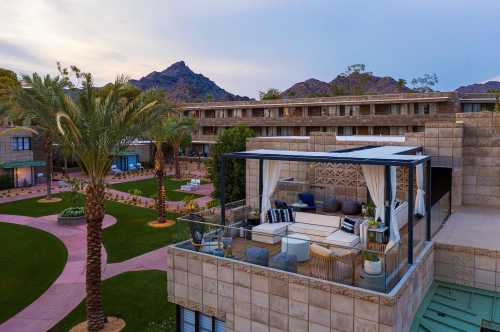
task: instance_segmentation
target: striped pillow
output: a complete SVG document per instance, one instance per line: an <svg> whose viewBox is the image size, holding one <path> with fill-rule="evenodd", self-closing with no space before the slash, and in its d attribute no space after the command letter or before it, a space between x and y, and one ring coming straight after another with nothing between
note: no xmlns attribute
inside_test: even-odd
<svg viewBox="0 0 500 332"><path fill-rule="evenodd" d="M342 220L340 229L345 232L349 233L354 234L355 232L356 221L346 217Z"/></svg>
<svg viewBox="0 0 500 332"><path fill-rule="evenodd" d="M267 214L267 218L269 223L290 222L294 222L292 210L288 208L286 209L279 209L273 208L268 210Z"/></svg>

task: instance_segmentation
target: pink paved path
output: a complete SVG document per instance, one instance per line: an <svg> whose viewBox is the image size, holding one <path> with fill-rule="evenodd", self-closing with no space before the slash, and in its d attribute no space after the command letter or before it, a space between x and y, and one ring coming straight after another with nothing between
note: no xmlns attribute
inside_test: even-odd
<svg viewBox="0 0 500 332"><path fill-rule="evenodd" d="M67 248L68 254L68 259L62 272L56 280L38 299L5 322L0 325L0 332L43 332L48 330L69 314L85 298L85 271L86 249L86 226L61 226L57 224L55 215L37 218L14 215L8 215L0 214L0 222L7 222L37 228L48 232L59 238ZM166 270L166 251L164 247L130 259L126 261L107 265L107 256L104 246L102 252L103 279L107 279L127 271L152 270ZM106 214L103 229L116 223L116 218Z"/></svg>
<svg viewBox="0 0 500 332"><path fill-rule="evenodd" d="M21 216L0 214L0 221L33 227L51 233L62 241L66 247L68 254L67 262L62 272L56 280L38 299L5 322L0 325L0 332L35 332L46 331L66 316L81 302L85 295L85 271L86 249L86 226L61 226L57 224L56 216L51 216L36 218ZM116 218L106 215L103 226L108 227L116 223ZM106 266L107 255L103 247L102 254L103 267Z"/></svg>

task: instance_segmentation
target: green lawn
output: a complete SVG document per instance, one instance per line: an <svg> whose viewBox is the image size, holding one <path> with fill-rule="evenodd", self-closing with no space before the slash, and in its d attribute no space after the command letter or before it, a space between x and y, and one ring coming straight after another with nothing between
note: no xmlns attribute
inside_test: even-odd
<svg viewBox="0 0 500 332"><path fill-rule="evenodd" d="M115 184L111 185L112 188L120 191L127 192L131 189L138 189L142 191L144 197L155 197L157 193L157 181L154 177L149 179L141 180ZM193 194L175 191L183 185L187 183L187 179L179 180L169 177L165 177L166 198L170 201L179 201L183 200L187 197L191 197L198 198L202 196Z"/></svg>
<svg viewBox="0 0 500 332"><path fill-rule="evenodd" d="M167 276L165 272L155 271L140 271L136 272L127 272L119 275L107 280L103 282L103 304L106 315L119 317L125 320L126 324L124 331L175 331L175 326L176 308L175 304L168 303L166 290ZM86 319L84 301L79 306L72 311L69 315L49 331L51 332L66 332L72 327ZM162 325L161 329L153 327Z"/></svg>
<svg viewBox="0 0 500 332"><path fill-rule="evenodd" d="M108 228L103 231L103 241L107 251L109 263L120 262L177 241L176 233L179 229L180 225L168 228L152 228L147 225L148 222L157 219L157 213L155 210L127 205L110 201L106 201L105 205L106 213L114 216L118 222L114 225ZM54 196L63 197L62 202L46 204L37 202L38 198L24 200L8 203L0 204L0 213L21 215L37 217L58 213L66 207L77 205L82 205L84 196L80 194L77 203L71 202L71 193L62 193ZM178 216L172 213L167 213L167 219L174 219Z"/></svg>
<svg viewBox="0 0 500 332"><path fill-rule="evenodd" d="M54 236L46 232L25 226L5 223L0 223L0 242L1 246L0 257L0 323L6 320L34 301L52 284L62 271L67 259L67 254L64 244Z"/></svg>

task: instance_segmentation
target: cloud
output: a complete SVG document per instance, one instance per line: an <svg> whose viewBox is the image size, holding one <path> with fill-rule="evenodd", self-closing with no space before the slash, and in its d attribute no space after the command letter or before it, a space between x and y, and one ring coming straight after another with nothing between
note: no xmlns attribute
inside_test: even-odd
<svg viewBox="0 0 500 332"><path fill-rule="evenodd" d="M500 82L500 75L496 75L498 76L495 76L481 82L481 83L485 83L491 81L496 81Z"/></svg>

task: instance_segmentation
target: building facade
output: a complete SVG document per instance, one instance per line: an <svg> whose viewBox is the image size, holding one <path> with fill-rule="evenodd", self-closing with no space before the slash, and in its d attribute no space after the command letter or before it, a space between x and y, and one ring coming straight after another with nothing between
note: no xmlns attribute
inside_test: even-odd
<svg viewBox="0 0 500 332"><path fill-rule="evenodd" d="M363 135L401 135L414 132L422 132L426 123L430 121L442 121L453 119L455 113L489 111L494 110L495 98L492 94L472 94L460 95L454 92L434 92L432 93L410 93L375 95L307 98L253 101L195 103L183 105L183 115L197 119L199 126L198 132L194 135L192 147L183 152L187 155L196 156L208 156L211 145L215 143L216 136L226 128L238 125L245 125L255 130L257 136L266 137L293 136L308 136L313 132L329 132L338 136Z"/></svg>
<svg viewBox="0 0 500 332"><path fill-rule="evenodd" d="M25 187L34 185L40 182L42 178L45 164L44 160L34 160L34 141L33 134L28 131L10 131L8 126L0 127L0 132L5 132L0 137L0 173L1 181L0 185L2 189L17 187Z"/></svg>
<svg viewBox="0 0 500 332"><path fill-rule="evenodd" d="M271 332L286 331L394 331L410 331L412 322L426 294L434 280L470 286L484 290L500 290L499 268L493 261L500 258L500 251L485 250L474 247L445 246L434 238L426 242L421 234L420 247L414 263L409 266L395 286L385 293L345 284L249 263L233 258L227 258L187 249L179 245L173 245L168 248L168 300L179 305L179 329L186 332L193 321L193 331L204 331L202 324L211 322L212 328L205 331ZM439 218L441 213L468 205L500 207L500 114L492 111L490 98L486 104L480 95L459 101L458 107L445 118L437 117L423 124L423 129L415 132L407 132L399 139L384 136L383 138L346 136L337 135L333 132L313 132L307 137L261 137L247 141L247 150L264 149L321 152L355 148L370 145L401 145L422 147L424 154L432 157L432 188L439 189L430 195L439 198L432 206L432 218ZM360 182L356 171L350 166L335 168L306 163L284 162L280 177L307 181L315 191L322 186L331 189L326 194L363 201L366 197L366 185ZM259 162L250 159L247 163L247 200L258 195L258 182ZM420 233L416 227L414 241L418 242ZM433 234L438 230L442 221L438 219L439 226L432 229Z"/></svg>

